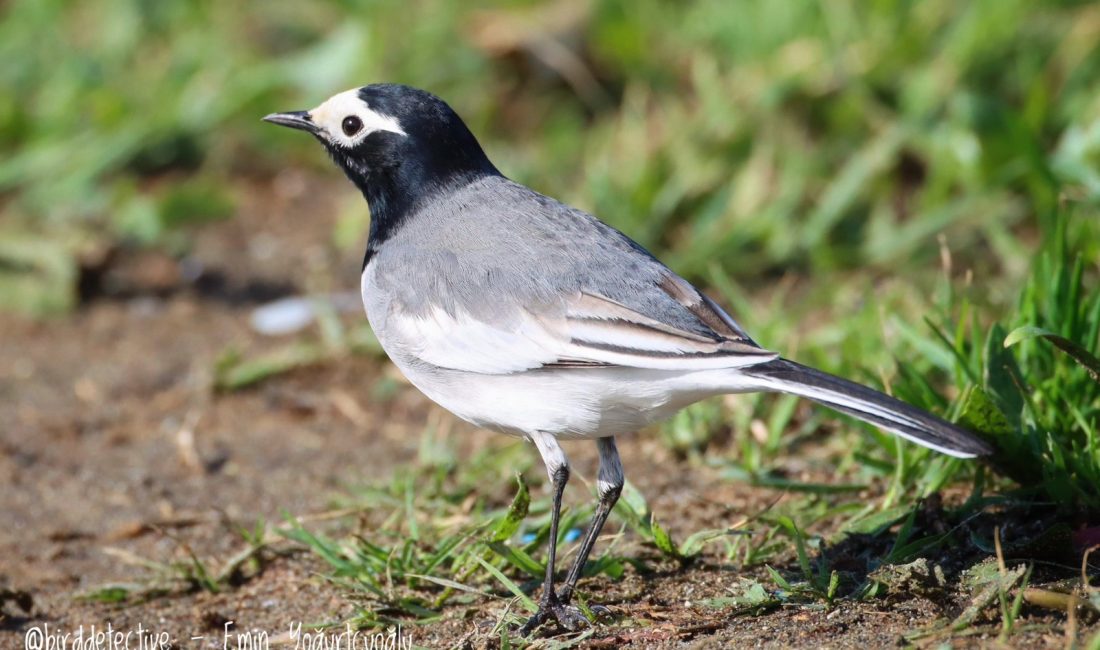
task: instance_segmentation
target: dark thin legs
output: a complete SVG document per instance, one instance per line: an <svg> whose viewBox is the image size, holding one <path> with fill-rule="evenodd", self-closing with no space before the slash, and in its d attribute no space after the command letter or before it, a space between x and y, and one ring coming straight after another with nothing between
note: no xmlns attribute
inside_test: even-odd
<svg viewBox="0 0 1100 650"><path fill-rule="evenodd" d="M520 634L525 636L551 617L555 618L566 629L575 630L587 623L587 619L575 608L569 606L559 598L555 591L554 584L555 563L562 495L569 476L569 465L561 465L553 475L553 495L549 544L549 550L542 596L540 600L538 611L520 628Z"/></svg>
<svg viewBox="0 0 1100 650"><path fill-rule="evenodd" d="M579 579L596 540L621 493L624 481L622 469L613 437L599 439L600 465L598 487L599 500L597 509L577 555L559 594L560 600L564 603L570 602L576 584Z"/></svg>
<svg viewBox="0 0 1100 650"><path fill-rule="evenodd" d="M527 635L551 617L568 630L575 630L588 622L578 608L568 605L588 557L601 530L623 487L623 472L613 437L598 439L600 459L598 482L599 501L597 511L559 594L554 589L554 573L562 496L570 474L568 463L555 438L546 434L535 434L530 437L538 448L545 464L553 486L550 541L543 591L538 610L520 629L520 634ZM605 609L596 605L593 609Z"/></svg>
<svg viewBox="0 0 1100 650"><path fill-rule="evenodd" d="M553 488L549 550L543 591L538 610L520 629L521 634L526 635L552 617L568 630L574 630L587 623L580 611L563 603L556 593L554 587L554 575L562 496L570 474L568 463L562 450L553 436L547 434L537 433L530 437L537 447L546 466Z"/></svg>

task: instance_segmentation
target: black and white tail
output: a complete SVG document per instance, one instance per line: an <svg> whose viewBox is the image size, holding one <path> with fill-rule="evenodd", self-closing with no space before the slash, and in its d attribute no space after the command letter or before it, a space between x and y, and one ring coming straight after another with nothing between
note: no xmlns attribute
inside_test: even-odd
<svg viewBox="0 0 1100 650"><path fill-rule="evenodd" d="M770 390L798 395L877 426L923 446L954 457L971 458L992 453L992 447L972 433L918 408L862 385L781 358L740 369L743 374L762 380L765 386Z"/></svg>

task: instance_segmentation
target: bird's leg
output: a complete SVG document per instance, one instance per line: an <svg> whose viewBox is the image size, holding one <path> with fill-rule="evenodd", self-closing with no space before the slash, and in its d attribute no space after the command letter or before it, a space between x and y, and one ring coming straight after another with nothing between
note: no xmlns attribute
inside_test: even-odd
<svg viewBox="0 0 1100 650"><path fill-rule="evenodd" d="M553 491L549 548L543 592L537 612L521 627L520 632L524 636L552 617L567 630L576 630L582 625L587 624L587 620L579 610L564 603L557 595L554 589L554 572L562 496L570 474L568 462L562 450L554 437L548 434L539 433L531 436L540 453L546 466L552 485Z"/></svg>
<svg viewBox="0 0 1100 650"><path fill-rule="evenodd" d="M624 473L613 437L605 437L597 440L600 462L597 485L598 489L598 506L586 535L558 596L562 603L569 603L588 557L601 530L608 516L621 493L624 482ZM606 608L598 605L590 608L597 613L607 612Z"/></svg>

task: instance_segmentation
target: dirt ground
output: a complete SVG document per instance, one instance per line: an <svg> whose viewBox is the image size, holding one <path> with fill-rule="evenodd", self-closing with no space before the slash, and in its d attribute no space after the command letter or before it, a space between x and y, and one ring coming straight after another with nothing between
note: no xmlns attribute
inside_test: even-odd
<svg viewBox="0 0 1100 650"><path fill-rule="evenodd" d="M328 512L336 493L384 478L396 466L416 459L420 432L436 408L407 385L382 405L368 397L376 378L391 371L383 360L355 357L289 373L252 389L212 395L207 387L216 359L232 344L248 354L286 342L251 332L248 313L262 301L328 285L335 290L358 286L359 253L337 253L329 243L343 187L335 180L293 174L279 180L279 192L259 180L240 193L241 217L199 232L193 254L206 270L197 284L178 279L176 269L153 256L128 259L99 281L98 294L71 317L39 324L0 316L0 586L30 597L0 604L0 648L26 648L29 630L75 631L81 624L168 632L177 648L222 648L227 621L234 630L264 630L285 645L289 625L341 621L355 613L342 591L321 577L327 570L315 556L303 551L273 558L261 571L218 593L197 590L118 605L78 597L106 585L139 581L150 572L134 558L170 562L192 553L201 558L229 558L243 547L235 526ZM942 603L918 597L864 603L844 602L832 610L808 606L784 606L763 615L732 617L699 601L724 595L739 575L734 567L710 560L685 568L657 562L657 572L644 575L629 570L621 582L598 577L586 586L623 617L594 631L583 643L590 647L889 647L906 645L903 634L957 613L965 603ZM775 499L775 492L748 489L717 480L713 472L672 458L662 445L645 437L621 444L628 472L675 534L726 523ZM448 607L441 623L407 629L416 645L435 647L497 647L500 638L487 634L499 612L498 604ZM1063 647L1061 621L1025 612L1024 631L1012 638L1019 647ZM492 435L457 424L452 431L467 449L499 442ZM962 646L992 645L998 627L989 624L953 642ZM580 474L592 475L595 457L587 445L568 447Z"/></svg>

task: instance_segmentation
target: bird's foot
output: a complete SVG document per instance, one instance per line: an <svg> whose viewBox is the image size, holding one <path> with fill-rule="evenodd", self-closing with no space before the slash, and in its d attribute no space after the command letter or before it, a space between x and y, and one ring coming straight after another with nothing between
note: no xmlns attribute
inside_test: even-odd
<svg viewBox="0 0 1100 650"><path fill-rule="evenodd" d="M612 618L612 613L611 609L601 604L589 603L585 603L585 607L593 616L597 620ZM558 595L558 599L563 603L567 605L571 602L574 591L570 585L566 585Z"/></svg>
<svg viewBox="0 0 1100 650"><path fill-rule="evenodd" d="M612 619L612 610L604 605L592 603L593 604L586 604L589 610L597 620Z"/></svg>
<svg viewBox="0 0 1100 650"><path fill-rule="evenodd" d="M528 619L526 623L518 630L523 637L528 635L542 624L552 619L568 631L575 631L590 624L579 608L562 602L554 595L548 598L543 598L536 613Z"/></svg>

